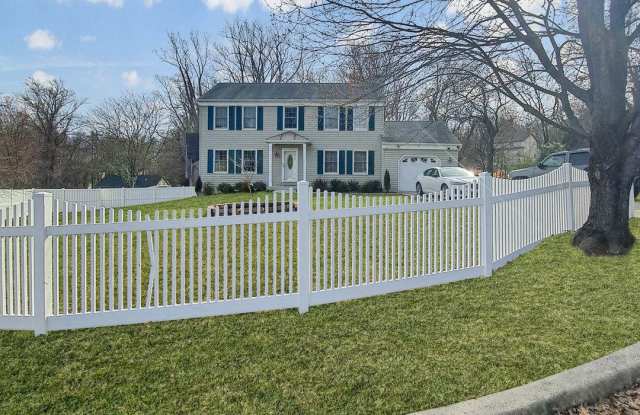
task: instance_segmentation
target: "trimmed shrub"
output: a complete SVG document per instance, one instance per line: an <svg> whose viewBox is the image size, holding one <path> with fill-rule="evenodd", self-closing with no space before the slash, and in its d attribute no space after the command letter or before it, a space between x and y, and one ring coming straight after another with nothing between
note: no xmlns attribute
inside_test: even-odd
<svg viewBox="0 0 640 415"><path fill-rule="evenodd" d="M352 181L347 182L347 187L349 192L356 193L361 191L361 187L359 182L354 180L350 180Z"/></svg>
<svg viewBox="0 0 640 415"><path fill-rule="evenodd" d="M214 194L214 187L210 184L208 183L204 185L203 189L203 193L205 196L209 196Z"/></svg>
<svg viewBox="0 0 640 415"><path fill-rule="evenodd" d="M366 182L362 187L362 191L366 193L378 193L382 192L382 185L379 180L373 180Z"/></svg>
<svg viewBox="0 0 640 415"><path fill-rule="evenodd" d="M267 186L265 182L259 181L254 183L253 184L253 191L256 192L260 192L265 191L267 190Z"/></svg>
<svg viewBox="0 0 640 415"><path fill-rule="evenodd" d="M200 177L199 176L195 184L195 192L198 194L202 193L203 185L202 181Z"/></svg>
<svg viewBox="0 0 640 415"><path fill-rule="evenodd" d="M236 192L247 192L247 193L251 191L250 184L249 182L238 182L234 184L234 189L235 187Z"/></svg>
<svg viewBox="0 0 640 415"><path fill-rule="evenodd" d="M385 170L384 179L384 189L386 193L390 192L391 188L391 182L390 175L388 170Z"/></svg>
<svg viewBox="0 0 640 415"><path fill-rule="evenodd" d="M340 193L344 193L348 192L348 188L347 183L341 180L337 179L334 179L330 181L329 185L329 189L330 191Z"/></svg>
<svg viewBox="0 0 640 415"><path fill-rule="evenodd" d="M326 180L320 179L315 179L312 184L312 188L314 191L317 190L323 191L328 190L328 185Z"/></svg>
<svg viewBox="0 0 640 415"><path fill-rule="evenodd" d="M218 192L223 193L233 193L236 191L235 190L234 186L228 183L220 183L217 188Z"/></svg>

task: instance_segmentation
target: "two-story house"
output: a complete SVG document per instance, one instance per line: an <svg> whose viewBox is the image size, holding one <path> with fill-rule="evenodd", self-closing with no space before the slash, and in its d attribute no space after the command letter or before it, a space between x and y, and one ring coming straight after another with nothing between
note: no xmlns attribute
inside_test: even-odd
<svg viewBox="0 0 640 415"><path fill-rule="evenodd" d="M411 191L415 189L415 177L431 165L457 165L459 144L444 124L424 122L384 122L384 97L378 90L359 85L335 83L298 83L252 84L219 83L200 98L200 175L203 182L216 186L221 183L235 183L249 178L253 181L263 181L271 188L294 186L300 179L312 182L317 179L367 182L371 180L383 181L384 171L389 170L393 191Z"/></svg>

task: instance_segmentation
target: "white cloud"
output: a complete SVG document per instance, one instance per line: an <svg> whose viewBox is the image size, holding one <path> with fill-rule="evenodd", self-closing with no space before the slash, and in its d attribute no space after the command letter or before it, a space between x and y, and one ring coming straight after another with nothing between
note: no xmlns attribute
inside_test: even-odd
<svg viewBox="0 0 640 415"><path fill-rule="evenodd" d="M253 2L253 0L202 0L206 7L211 10L215 9L220 8L225 12L230 13L235 13L241 10L247 10Z"/></svg>
<svg viewBox="0 0 640 415"><path fill-rule="evenodd" d="M25 41L29 49L36 50L50 50L61 44L60 43L59 40L51 33L48 30L38 29L33 32L25 37Z"/></svg>
<svg viewBox="0 0 640 415"><path fill-rule="evenodd" d="M97 40L96 36L90 35L84 35L80 37L80 42L85 43L92 43L96 41Z"/></svg>
<svg viewBox="0 0 640 415"><path fill-rule="evenodd" d="M56 78L52 75L45 72L41 70L37 70L32 74L31 79L35 82L44 85L52 83Z"/></svg>
<svg viewBox="0 0 640 415"><path fill-rule="evenodd" d="M95 4L104 4L110 7L118 8L122 8L124 4L124 0L86 0L90 3Z"/></svg>
<svg viewBox="0 0 640 415"><path fill-rule="evenodd" d="M150 8L161 2L161 0L144 0L144 5L146 8Z"/></svg>
<svg viewBox="0 0 640 415"><path fill-rule="evenodd" d="M130 71L126 71L121 74L121 77L125 83L128 87L134 87L138 86L141 82L141 79L139 75L136 70L132 70Z"/></svg>
<svg viewBox="0 0 640 415"><path fill-rule="evenodd" d="M293 7L297 6L302 7L307 7L313 4L315 0L293 0L295 1L287 0L261 0L262 5L268 9L275 11L290 11Z"/></svg>

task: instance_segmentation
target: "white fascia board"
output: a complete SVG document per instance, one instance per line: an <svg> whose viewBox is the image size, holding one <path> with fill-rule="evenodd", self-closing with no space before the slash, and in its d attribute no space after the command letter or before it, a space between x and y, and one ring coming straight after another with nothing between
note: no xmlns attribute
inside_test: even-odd
<svg viewBox="0 0 640 415"><path fill-rule="evenodd" d="M200 99L198 102L200 106L207 106L211 105L218 106L281 106L384 106L384 102L378 101L363 100L355 101L319 101L297 100L262 100L258 101L240 100L235 100L231 101L225 100L210 100Z"/></svg>
<svg viewBox="0 0 640 415"><path fill-rule="evenodd" d="M388 143L382 142L382 149L391 149L414 150L445 150L449 149L454 150L459 150L461 144L446 144L424 143Z"/></svg>

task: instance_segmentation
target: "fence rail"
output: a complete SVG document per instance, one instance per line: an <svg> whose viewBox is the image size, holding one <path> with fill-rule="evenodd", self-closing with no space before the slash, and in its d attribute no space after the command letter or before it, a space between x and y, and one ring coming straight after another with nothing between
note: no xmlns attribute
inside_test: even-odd
<svg viewBox="0 0 640 415"><path fill-rule="evenodd" d="M0 189L0 208L7 207L31 200L34 194L42 192L51 193L55 199L62 203L78 204L101 208L114 208L182 199L196 196L195 187L155 187L153 188L127 188L105 189L22 189L17 190L11 189Z"/></svg>
<svg viewBox="0 0 640 415"><path fill-rule="evenodd" d="M493 270L527 250L546 237L577 228L586 218L589 196L586 174L567 165L540 178L518 181L495 179L484 173L476 182L454 187L451 191L421 196L358 196L312 191L306 182L298 183L297 192L276 192L264 199L240 203L222 216L220 210L156 212L152 217L121 209L81 206L60 201L48 193L38 193L30 200L0 211L0 329L32 330L39 334L47 331L167 320L288 308L307 311L309 306L388 293L490 275ZM280 206L269 213L252 207L271 204Z"/></svg>

